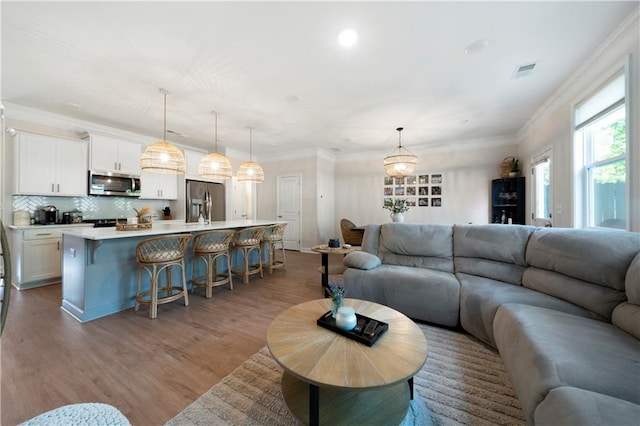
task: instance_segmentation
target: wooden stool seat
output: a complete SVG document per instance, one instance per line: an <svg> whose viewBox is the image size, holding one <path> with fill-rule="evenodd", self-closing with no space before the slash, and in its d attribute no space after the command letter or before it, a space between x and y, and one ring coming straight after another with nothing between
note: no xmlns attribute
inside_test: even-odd
<svg viewBox="0 0 640 426"><path fill-rule="evenodd" d="M137 291L135 299L135 312L143 304L149 304L149 317L153 319L157 318L157 305L167 303L183 298L185 306L189 305L185 272L184 255L186 246L191 237L183 234L178 234L151 238L138 243L136 247L136 259L138 263L138 276ZM172 266L177 266L181 268L182 286L173 285L172 276ZM150 290L142 291L142 279L143 271L150 275ZM159 283L159 278L162 271L165 271L166 281L162 287ZM159 293L164 293L163 297L159 297Z"/></svg>
<svg viewBox="0 0 640 426"><path fill-rule="evenodd" d="M263 267L267 267L272 274L274 269L282 268L286 270L286 256L283 239L287 223L270 225L266 230L262 238L262 242L267 245L268 251L268 261L263 263ZM282 260L277 260L275 257L276 244L280 244L280 248L282 252Z"/></svg>
<svg viewBox="0 0 640 426"><path fill-rule="evenodd" d="M234 235L234 231L230 230L215 230L201 233L195 236L193 240L193 253L192 284L192 292L197 287L205 287L205 298L212 298L213 287L229 284L232 291L233 288L229 247ZM218 258L226 258L226 269L225 273L218 273L217 262ZM197 276L198 259L205 263L206 274Z"/></svg>
<svg viewBox="0 0 640 426"><path fill-rule="evenodd" d="M243 262L242 267L238 267L232 268L232 274L243 276L243 281L246 285L249 280L249 276L255 274L259 273L261 278L263 277L261 241L267 227L261 226L251 227L236 231L233 238L233 247L235 253L242 253L243 257ZM258 262L253 264L249 264L249 254L254 250L258 250Z"/></svg>

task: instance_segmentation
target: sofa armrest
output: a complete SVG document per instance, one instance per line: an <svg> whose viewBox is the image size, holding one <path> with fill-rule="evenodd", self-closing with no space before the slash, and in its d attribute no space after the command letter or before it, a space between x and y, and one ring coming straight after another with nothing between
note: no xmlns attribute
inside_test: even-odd
<svg viewBox="0 0 640 426"><path fill-rule="evenodd" d="M343 259L343 264L349 268L353 268L365 270L369 270L377 268L381 264L381 260L375 255L362 251L355 251L346 255Z"/></svg>

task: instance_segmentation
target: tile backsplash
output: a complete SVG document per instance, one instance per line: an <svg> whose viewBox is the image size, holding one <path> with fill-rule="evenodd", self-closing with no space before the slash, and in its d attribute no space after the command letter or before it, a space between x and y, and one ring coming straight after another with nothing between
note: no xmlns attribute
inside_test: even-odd
<svg viewBox="0 0 640 426"><path fill-rule="evenodd" d="M134 198L120 197L104 197L100 196L76 197L58 197L36 196L14 195L12 198L12 207L13 211L20 210L25 210L29 212L32 218L36 209L44 206L53 205L59 210L60 214L77 209L83 212L83 219L125 218L135 216L134 208L138 209L144 206L149 206L153 212L154 218L162 219L163 215L162 211L165 207L170 206L170 202L166 200L142 200Z"/></svg>

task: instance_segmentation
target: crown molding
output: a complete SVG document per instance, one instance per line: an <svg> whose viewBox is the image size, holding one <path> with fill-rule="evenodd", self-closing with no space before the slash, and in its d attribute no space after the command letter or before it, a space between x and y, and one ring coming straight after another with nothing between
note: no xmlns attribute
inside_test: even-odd
<svg viewBox="0 0 640 426"><path fill-rule="evenodd" d="M522 141L526 136L534 125L542 118L550 107L561 98L576 81L587 72L594 62L598 61L616 47L620 39L630 34L635 35L637 41L640 16L640 6L637 6L618 26L594 51L569 77L537 110L520 129L517 133L517 140Z"/></svg>

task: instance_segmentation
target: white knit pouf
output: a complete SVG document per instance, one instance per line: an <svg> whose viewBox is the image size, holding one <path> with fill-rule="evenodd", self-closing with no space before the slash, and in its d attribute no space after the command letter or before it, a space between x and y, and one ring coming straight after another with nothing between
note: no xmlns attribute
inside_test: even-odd
<svg viewBox="0 0 640 426"><path fill-rule="evenodd" d="M130 426L128 419L117 409L110 405L99 403L80 403L63 406L44 413L22 423L18 426L48 426L53 425L94 426Z"/></svg>

